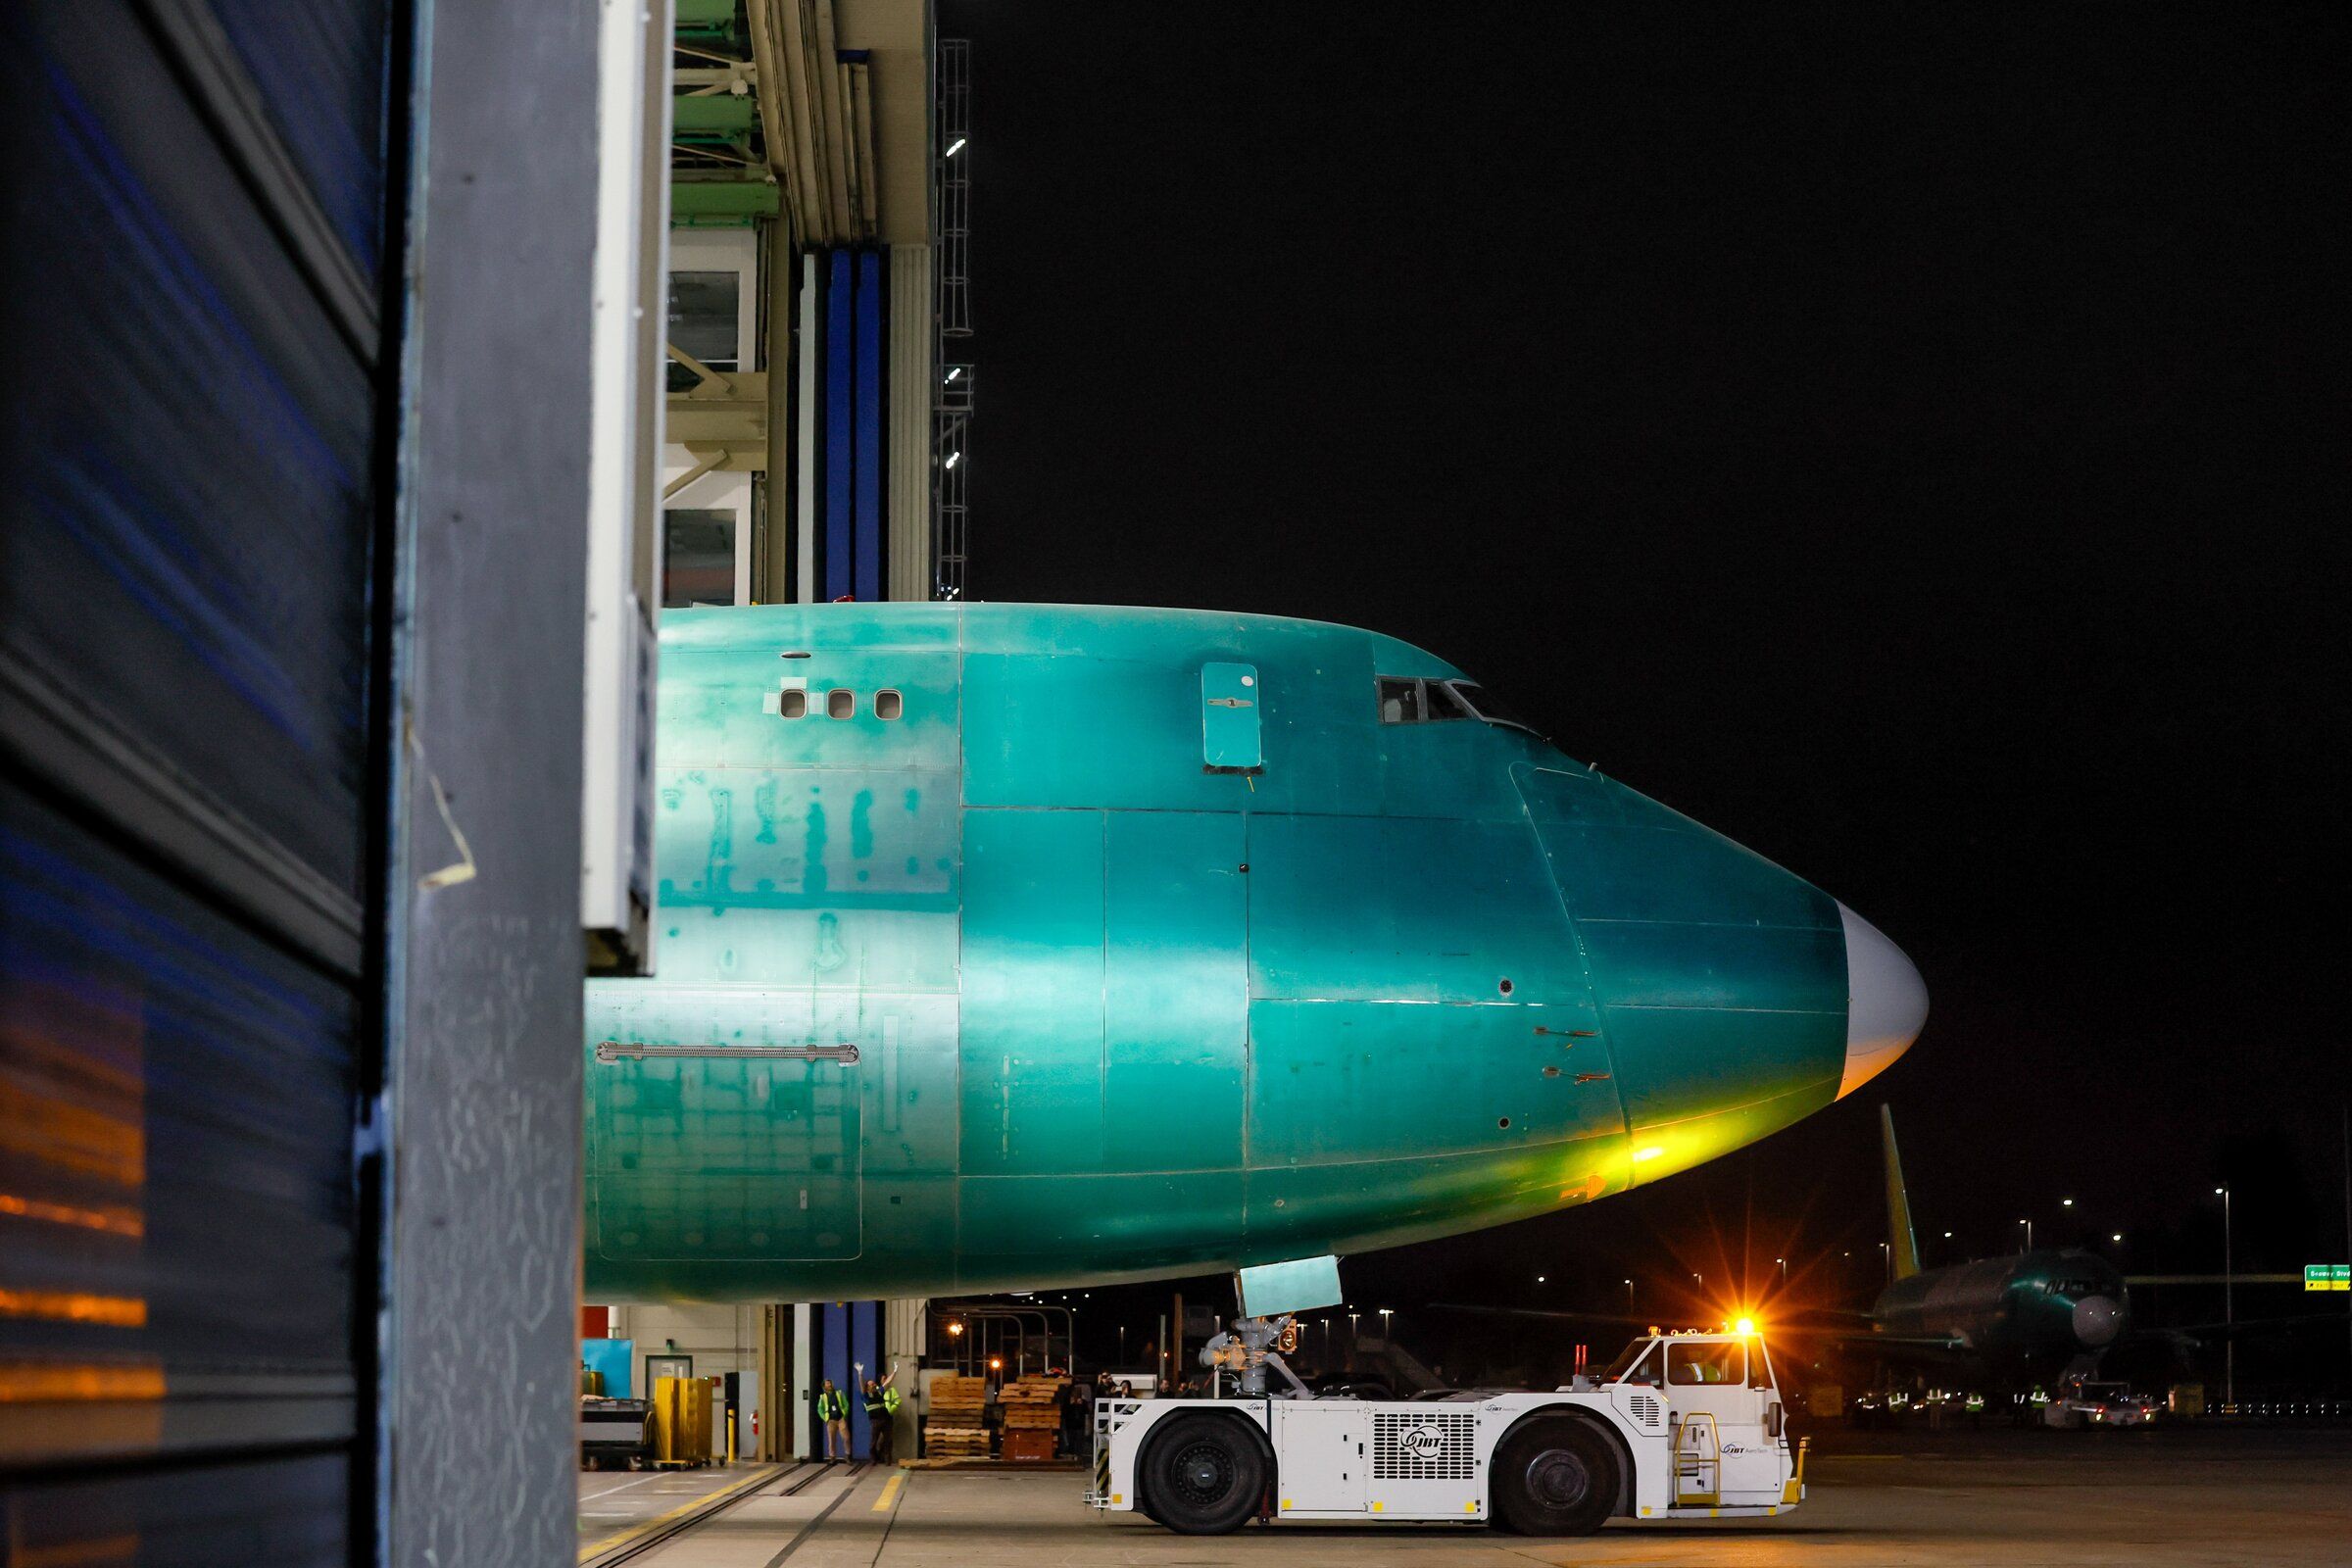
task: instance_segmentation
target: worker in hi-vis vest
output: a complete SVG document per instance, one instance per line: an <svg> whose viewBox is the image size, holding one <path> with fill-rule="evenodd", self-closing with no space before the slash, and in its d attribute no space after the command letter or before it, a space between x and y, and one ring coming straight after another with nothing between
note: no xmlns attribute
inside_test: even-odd
<svg viewBox="0 0 2352 1568"><path fill-rule="evenodd" d="M869 1422L869 1457L876 1464L895 1464L895 1416L901 1405L901 1396L893 1385L896 1371L878 1381L868 1378L863 1387L863 1406Z"/></svg>
<svg viewBox="0 0 2352 1568"><path fill-rule="evenodd" d="M816 1396L816 1415L824 1424L826 1461L850 1458L849 1403L846 1395L829 1378L824 1381Z"/></svg>

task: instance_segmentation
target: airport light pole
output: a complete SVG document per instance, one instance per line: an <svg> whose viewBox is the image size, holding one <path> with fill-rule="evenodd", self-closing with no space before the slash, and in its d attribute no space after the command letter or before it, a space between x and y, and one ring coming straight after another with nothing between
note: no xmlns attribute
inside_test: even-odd
<svg viewBox="0 0 2352 1568"><path fill-rule="evenodd" d="M1635 1312L1636 1308L1634 1281L1630 1278L1626 1278L1623 1282L1628 1291L1629 1304L1629 1313Z"/></svg>
<svg viewBox="0 0 2352 1568"><path fill-rule="evenodd" d="M2023 1218L2018 1222L2024 1227L2025 1239L2025 1252L2033 1251L2033 1221L2029 1218Z"/></svg>
<svg viewBox="0 0 2352 1568"><path fill-rule="evenodd" d="M1384 1343L1393 1343L1390 1320L1393 1316L1393 1309L1383 1308L1377 1310L1383 1321L1382 1327Z"/></svg>
<svg viewBox="0 0 2352 1568"><path fill-rule="evenodd" d="M2230 1194L2227 1184L2214 1188L2215 1195L2223 1197L2225 1212L2225 1321L2230 1330L2225 1346L2225 1407L2234 1406L2233 1275Z"/></svg>

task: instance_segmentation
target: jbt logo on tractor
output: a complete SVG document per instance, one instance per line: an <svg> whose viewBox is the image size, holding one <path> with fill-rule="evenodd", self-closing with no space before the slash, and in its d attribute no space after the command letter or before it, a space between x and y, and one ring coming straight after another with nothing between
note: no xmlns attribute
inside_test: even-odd
<svg viewBox="0 0 2352 1568"><path fill-rule="evenodd" d="M1434 1460L1441 1455L1445 1439L1439 1430L1431 1426L1418 1426L1399 1433L1398 1444L1405 1455L1422 1460Z"/></svg>

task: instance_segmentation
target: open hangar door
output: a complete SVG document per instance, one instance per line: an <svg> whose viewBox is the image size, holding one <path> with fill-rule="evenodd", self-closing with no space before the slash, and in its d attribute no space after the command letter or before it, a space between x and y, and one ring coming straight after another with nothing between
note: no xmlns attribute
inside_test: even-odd
<svg viewBox="0 0 2352 1568"><path fill-rule="evenodd" d="M24 0L0 9L0 1559L99 1564L571 1562L573 1324L578 1259L582 654L600 25L597 10L329 0L290 10L239 0Z"/></svg>

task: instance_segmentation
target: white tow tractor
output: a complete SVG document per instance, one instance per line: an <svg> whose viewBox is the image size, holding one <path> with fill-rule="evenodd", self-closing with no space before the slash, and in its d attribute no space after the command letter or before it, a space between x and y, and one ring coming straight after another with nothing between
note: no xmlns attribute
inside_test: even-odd
<svg viewBox="0 0 2352 1568"><path fill-rule="evenodd" d="M1404 1401L1314 1396L1282 1363L1280 1346L1295 1330L1288 1319L1243 1319L1203 1350L1220 1396L1103 1400L1097 1404L1094 1507L1141 1511L1179 1534L1225 1534L1250 1519L1492 1523L1528 1535L1586 1535L1617 1515L1641 1520L1778 1515L1803 1499L1803 1444L1792 1452L1765 1341L1746 1324L1721 1333L1652 1333L1638 1339L1608 1371L1551 1391L1460 1391ZM1287 1390L1269 1389L1268 1370L1280 1373Z"/></svg>

